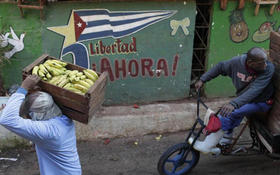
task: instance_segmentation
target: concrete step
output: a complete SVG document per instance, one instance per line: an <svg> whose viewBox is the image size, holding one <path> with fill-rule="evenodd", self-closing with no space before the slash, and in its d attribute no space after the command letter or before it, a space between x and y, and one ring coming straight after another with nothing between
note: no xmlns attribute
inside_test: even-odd
<svg viewBox="0 0 280 175"><path fill-rule="evenodd" d="M180 101L176 101L172 102L149 104L145 105L140 105L139 108L134 108L133 105L129 106L116 106L102 107L101 110L96 113L91 120L87 125L76 122L77 140L88 140L98 138L106 138L123 137L136 136L148 134L153 133L157 133L174 132L182 130L187 130L191 128L196 118L196 110L197 106L195 100L184 100ZM226 103L231 99L228 98L219 98L215 99L210 99L205 102L211 109L215 111L219 107ZM200 104L201 114L202 120L206 111L204 107Z"/></svg>

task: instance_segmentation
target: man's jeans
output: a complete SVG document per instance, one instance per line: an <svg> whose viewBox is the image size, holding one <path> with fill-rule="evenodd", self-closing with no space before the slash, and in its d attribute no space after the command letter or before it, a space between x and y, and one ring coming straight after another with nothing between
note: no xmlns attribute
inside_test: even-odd
<svg viewBox="0 0 280 175"><path fill-rule="evenodd" d="M249 116L254 113L259 112L266 112L270 109L272 105L270 105L264 102L260 102L262 103L252 103L246 104L239 108L240 109L235 109L229 116L225 117L221 117L223 116L219 115L219 119L220 118L222 125L222 130L227 131L227 133L231 133L235 127L239 125L244 117L245 116Z"/></svg>

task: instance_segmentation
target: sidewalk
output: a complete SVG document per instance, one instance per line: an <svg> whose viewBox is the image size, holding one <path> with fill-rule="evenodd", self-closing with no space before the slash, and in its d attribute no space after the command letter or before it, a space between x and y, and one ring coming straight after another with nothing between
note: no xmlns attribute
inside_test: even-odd
<svg viewBox="0 0 280 175"><path fill-rule="evenodd" d="M187 135L187 131L180 131L182 132L171 133L162 135L161 139L157 140L158 134L152 134L143 136L108 139L96 139L93 141L79 141L77 145L82 167L83 175L158 175L157 168L157 164L158 160L164 151L169 147L173 145L184 141ZM236 156L220 156L215 158L211 155L200 154L200 160L197 165L189 175L265 175L276 175L280 173L280 161L273 160L264 155ZM29 149L25 150L19 149L12 149L12 150L0 153L1 157L19 158L16 162L8 161L0 161L0 175L39 175L39 169L35 152ZM245 134L240 138L248 143L248 129Z"/></svg>
<svg viewBox="0 0 280 175"><path fill-rule="evenodd" d="M98 138L111 138L118 137L139 136L147 134L155 133L159 133L174 132L189 129L191 128L196 118L196 109L197 107L195 99L187 99L183 100L177 101L172 102L158 103L143 105L139 105L139 108L135 108L133 105L129 106L116 106L102 107L95 115L87 125L76 122L77 140L90 140ZM217 98L213 99L208 99L205 103L213 110L218 110L216 109L229 101L229 98ZM206 110L201 104L200 104L201 114L200 112L202 120Z"/></svg>
<svg viewBox="0 0 280 175"><path fill-rule="evenodd" d="M196 110L197 107L195 99L186 99L178 101L155 103L154 104L138 105L136 109L134 105L124 106L102 106L98 112L93 117L87 125L76 122L76 131L77 139L87 141L94 140L98 138L112 138L121 137L142 136L147 134L175 132L190 129L195 121L197 115ZM13 146L23 143L27 141L12 133L0 125L0 147ZM208 99L204 102L214 111L219 107L229 101L229 98L217 98L213 99ZM200 104L201 118L203 119L206 109Z"/></svg>

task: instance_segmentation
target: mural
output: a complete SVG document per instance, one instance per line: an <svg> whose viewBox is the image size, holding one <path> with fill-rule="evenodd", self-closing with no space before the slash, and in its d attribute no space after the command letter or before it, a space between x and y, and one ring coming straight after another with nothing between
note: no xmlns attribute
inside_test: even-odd
<svg viewBox="0 0 280 175"><path fill-rule="evenodd" d="M87 47L79 42L86 41L96 39L112 37L113 38L121 38L130 35L164 19L168 18L174 15L177 11L138 11L116 12L111 12L106 9L96 9L92 10L72 10L67 26L53 27L48 27L48 29L65 36L63 47L62 56L63 56L69 53L73 54L75 64L88 68L89 68L89 59L88 54ZM95 49L97 48L96 53L101 55L106 54L116 54L114 53L123 54L128 53L129 51L128 45L125 43L121 45L121 40L117 39L112 45L107 47L103 46L101 40L101 45L96 46ZM80 44L73 44L77 42Z"/></svg>
<svg viewBox="0 0 280 175"><path fill-rule="evenodd" d="M258 27L254 33L252 37L252 40L256 43L260 43L269 40L269 38L271 31L274 31L276 26L277 20L274 19L274 16L270 15L268 11L266 11L265 10L264 15L266 19L265 21L258 25Z"/></svg>
<svg viewBox="0 0 280 175"><path fill-rule="evenodd" d="M255 47L261 47L268 51L269 47L269 35L272 30L278 30L280 15L279 10L277 10L270 16L269 11L270 5L266 7L264 6L259 9L258 17L254 15L254 11L256 6L255 4L247 1L243 10L239 11L236 10L237 6L235 1L228 1L228 5L227 10L223 11L220 10L219 2L214 2L214 7L212 19L212 25L210 41L210 47L208 57L207 69L209 69L221 61L230 59L230 58L246 53L250 48ZM221 76L206 84L205 89L205 94L209 97L226 97L235 96L235 88L233 87L230 79L222 76ZM233 30L235 26L232 24L236 24L240 30L238 33L238 29ZM228 18L230 15L230 21ZM227 24L228 21L231 24Z"/></svg>
<svg viewBox="0 0 280 175"><path fill-rule="evenodd" d="M172 29L171 35L174 36L177 32L178 28L180 27L186 36L189 35L189 30L186 28L190 26L190 19L187 17L181 20L171 20L170 22L170 26Z"/></svg>
<svg viewBox="0 0 280 175"><path fill-rule="evenodd" d="M244 19L243 10L236 10L238 9L231 11L230 20L230 37L232 41L236 43L240 43L244 41L248 38L249 32L248 26ZM266 19L267 17L267 21L263 22L253 34L252 36L252 40L257 43L260 43L265 41L269 39L270 33L272 31L274 31L274 26L277 22L277 20L275 20L274 21L273 16L269 15L269 12L266 11L265 14ZM280 25L278 28L279 31L280 27Z"/></svg>
<svg viewBox="0 0 280 175"><path fill-rule="evenodd" d="M9 44L13 46L13 49L4 53L4 56L9 59L10 58L16 53L22 51L24 48L24 44L23 40L25 36L25 33L22 33L20 36L20 38L16 35L12 27L10 27L10 33L8 31L7 33L3 35L2 33L0 36L0 40L2 41L0 46L3 47L7 47ZM11 33L12 37L13 38L9 38L9 37Z"/></svg>
<svg viewBox="0 0 280 175"><path fill-rule="evenodd" d="M8 38L10 34L8 31L5 35L1 34L0 35L0 41L1 41L0 45L2 48L7 46L8 44Z"/></svg>
<svg viewBox="0 0 280 175"><path fill-rule="evenodd" d="M45 24L46 29L43 33L43 48L45 48L45 52L53 56L86 68L92 69L98 72L108 72L109 78L108 86L106 87L105 104L123 104L159 101L160 100L173 100L183 98L188 96L189 86L191 75L192 54L195 20L195 2L151 2L143 3L139 2L131 3L124 2L117 6L115 3L104 3L97 6L91 3L93 10L86 4L77 3L74 10L74 3L66 7L49 6L47 14L47 20ZM125 7L130 10L122 10ZM152 8L157 6L157 10ZM57 16L58 12L62 15Z"/></svg>
<svg viewBox="0 0 280 175"><path fill-rule="evenodd" d="M234 10L231 12L230 19L230 37L233 42L239 43L244 41L248 38L249 32L249 30L247 24L244 19L243 14L243 10Z"/></svg>
<svg viewBox="0 0 280 175"><path fill-rule="evenodd" d="M267 21L263 23L262 23L258 29L258 30L255 31L252 37L253 41L257 43L262 42L263 42L269 39L270 35L270 32L275 30L273 28L273 27L275 24L275 23Z"/></svg>

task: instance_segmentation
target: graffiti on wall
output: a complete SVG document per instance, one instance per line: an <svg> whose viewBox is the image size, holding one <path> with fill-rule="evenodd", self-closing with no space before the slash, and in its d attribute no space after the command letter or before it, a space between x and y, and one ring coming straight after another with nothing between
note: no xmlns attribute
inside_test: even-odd
<svg viewBox="0 0 280 175"><path fill-rule="evenodd" d="M179 56L177 55L174 56L173 66L172 70L168 70L168 63L165 58L161 58L155 63L153 58L147 57L138 59L134 58L128 60L124 59L117 59L112 63L110 59L105 56L107 55L122 54L137 53L137 42L135 37L132 37L129 43L124 42L118 38L113 44L106 45L100 40L96 42L92 42L88 44L89 52L90 56L98 55L102 55L100 62L100 72L108 71L110 80L113 81L117 79L130 77L133 78L141 76L146 77L144 76L155 77L159 77L162 75L166 77L170 75L175 76L176 69ZM92 67L96 71L96 63L92 63ZM154 65L156 68L156 70L153 69Z"/></svg>
<svg viewBox="0 0 280 175"><path fill-rule="evenodd" d="M170 26L172 30L171 35L174 36L177 32L179 28L181 28L185 36L186 34L186 36L189 35L189 31L188 28L190 25L190 19L187 17L181 20L171 20L170 22Z"/></svg>
<svg viewBox="0 0 280 175"><path fill-rule="evenodd" d="M274 28L275 23L267 21L263 23L259 26L259 27L254 33L252 37L253 41L259 43L259 42L263 42L269 39L271 31L274 31L273 26Z"/></svg>
<svg viewBox="0 0 280 175"><path fill-rule="evenodd" d="M249 32L248 26L244 19L243 14L243 10L233 10L229 18L230 22L230 37L233 42L238 43L245 41L248 38Z"/></svg>
<svg viewBox="0 0 280 175"><path fill-rule="evenodd" d="M65 37L61 54L62 57L70 53L73 57L73 63L83 67L90 68L89 56L97 55L102 56L118 54L128 54L137 52L136 43L136 38L132 37L131 39L131 43L125 43L120 38L133 34L149 26L174 15L177 11L163 10L140 11L112 12L106 9L95 9L91 10L72 10L67 26L48 27L48 29ZM106 70L110 73L112 71L109 60L105 57L101 61L101 72ZM100 40L96 42L92 42L87 45L81 42L101 39L105 38L112 38L116 40L113 43L106 45ZM136 71L138 66L135 62L128 63L128 65L135 67ZM149 65L144 65L145 68L149 66L151 62L145 63ZM121 61L121 66L124 66L125 62ZM116 62L116 68L118 69ZM129 71L125 70L124 72ZM126 68L119 68L124 69Z"/></svg>
<svg viewBox="0 0 280 175"><path fill-rule="evenodd" d="M9 59L10 58L16 53L22 51L24 48L24 41L25 33L20 34L20 37L17 36L14 31L12 27L10 27L10 32L8 32L4 34L0 34L0 38L1 42L0 46L3 48L9 46L10 44L13 48L10 50L4 53L4 56ZM11 34L12 38L9 37Z"/></svg>
<svg viewBox="0 0 280 175"><path fill-rule="evenodd" d="M248 26L244 19L243 14L243 10L234 10L231 12L230 19L230 37L232 41L236 43L240 43L244 41L248 38L249 32ZM269 15L267 11L265 14L267 20L262 23L255 31L252 36L252 40L257 43L260 43L265 41L269 39L271 31L274 31L274 28L277 21L273 19L273 16ZM278 28L278 31L280 31L280 25Z"/></svg>
<svg viewBox="0 0 280 175"><path fill-rule="evenodd" d="M155 6L144 3L128 3L130 11L118 11L106 8L100 9L66 9L63 18L66 20L58 20L54 15L50 15L46 24L46 30L43 44L49 54L66 61L87 68L92 69L98 72L108 72L110 82L106 88L105 104L125 104L135 102L148 102L162 100L178 99L188 95L191 70L195 15L195 3L191 2L183 5L182 7L181 2L173 4L172 9L170 9L169 3L160 7L160 9L146 9ZM104 4L104 6L110 8L110 4ZM139 8L146 10L136 10Z"/></svg>

